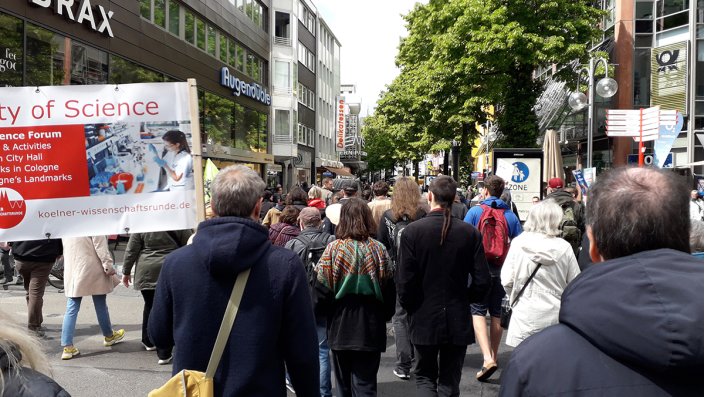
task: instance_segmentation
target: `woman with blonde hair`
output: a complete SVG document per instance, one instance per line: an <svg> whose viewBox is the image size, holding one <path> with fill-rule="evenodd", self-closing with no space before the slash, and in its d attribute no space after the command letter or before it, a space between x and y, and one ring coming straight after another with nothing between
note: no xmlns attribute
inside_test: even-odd
<svg viewBox="0 0 705 397"><path fill-rule="evenodd" d="M396 181L392 195L391 208L384 213L379 223L377 234L378 239L388 251L392 262L396 264L398 248L397 244L399 232L408 224L425 216L427 212L421 204L425 201L421 196L419 187L413 179L404 176ZM393 374L403 380L409 380L413 357L413 349L409 336L409 327L407 313L397 302L394 316L392 320L395 334L396 354L396 363Z"/></svg>
<svg viewBox="0 0 705 397"><path fill-rule="evenodd" d="M40 396L45 397L69 397L68 393L50 377L50 369L47 358L43 352L39 340L29 335L26 330L17 324L5 313L0 310L0 396L27 397Z"/></svg>
<svg viewBox="0 0 705 397"><path fill-rule="evenodd" d="M308 192L308 207L312 207L316 208L320 210L324 210L326 208L326 204L322 197L323 192L320 188L316 186L312 186Z"/></svg>
<svg viewBox="0 0 705 397"><path fill-rule="evenodd" d="M501 271L501 282L506 292L509 301L513 308L505 343L510 346L517 346L525 339L547 327L558 323L558 319L562 293L566 287L580 272L572 247L569 243L561 238L559 228L563 215L561 207L553 199L547 199L531 207L522 233L511 241L511 245ZM523 294L518 294L524 288Z"/></svg>

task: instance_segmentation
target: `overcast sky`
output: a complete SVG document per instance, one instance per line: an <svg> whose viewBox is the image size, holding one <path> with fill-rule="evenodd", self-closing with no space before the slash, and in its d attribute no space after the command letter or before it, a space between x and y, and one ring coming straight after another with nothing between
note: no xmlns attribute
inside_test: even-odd
<svg viewBox="0 0 705 397"><path fill-rule="evenodd" d="M394 63L400 37L405 36L406 32L402 15L408 13L418 0L358 0L352 1L330 0L313 0L316 7L341 44L341 84L355 84L362 101L361 115L372 113L380 92L396 77L399 72Z"/></svg>

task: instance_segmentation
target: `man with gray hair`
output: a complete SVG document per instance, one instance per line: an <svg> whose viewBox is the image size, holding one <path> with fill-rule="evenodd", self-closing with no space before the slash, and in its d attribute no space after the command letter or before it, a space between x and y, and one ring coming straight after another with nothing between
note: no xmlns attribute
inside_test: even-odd
<svg viewBox="0 0 705 397"><path fill-rule="evenodd" d="M205 371L236 279L240 272L250 268L250 275L244 290L240 308L214 379L214 396L285 396L285 365L297 393L306 396L318 395L319 379L316 330L306 275L300 259L290 250L274 246L269 242L267 230L259 224L259 216L265 184L257 173L245 166L228 166L220 171L213 182L211 205L215 217L200 224L192 245L182 247L166 257L160 275L148 328L150 337L157 348L175 345L173 368L174 375L184 369Z"/></svg>
<svg viewBox="0 0 705 397"><path fill-rule="evenodd" d="M590 256L595 263L569 284L562 294L558 323L527 339L516 348L502 376L501 396L532 395L581 395L700 396L703 390L703 261L690 256L689 237L690 229L687 185L682 177L670 171L648 168L625 167L611 170L601 175L591 187L587 210L587 230Z"/></svg>

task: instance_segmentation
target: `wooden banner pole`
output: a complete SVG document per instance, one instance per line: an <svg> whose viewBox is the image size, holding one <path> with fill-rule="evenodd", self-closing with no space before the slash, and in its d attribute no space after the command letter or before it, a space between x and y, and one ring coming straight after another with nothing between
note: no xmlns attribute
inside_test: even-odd
<svg viewBox="0 0 705 397"><path fill-rule="evenodd" d="M205 220L205 208L204 189L201 140L200 129L200 123L198 101L198 89L196 79L190 78L187 80L189 91L189 110L191 118L191 129L193 166L196 200L196 212L198 224Z"/></svg>
<svg viewBox="0 0 705 397"><path fill-rule="evenodd" d="M638 163L639 167L643 167L644 165L644 154L643 133L643 108L640 108L639 124L640 122L639 129L640 137L639 146L638 151L639 149Z"/></svg>

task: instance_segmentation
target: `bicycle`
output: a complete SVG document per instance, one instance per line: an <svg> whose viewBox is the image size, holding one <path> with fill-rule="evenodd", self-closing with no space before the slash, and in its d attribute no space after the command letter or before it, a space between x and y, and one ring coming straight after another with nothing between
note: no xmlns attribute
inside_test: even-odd
<svg viewBox="0 0 705 397"><path fill-rule="evenodd" d="M64 260L62 256L56 260L53 265L48 279L48 283L52 286L56 288L61 292L64 288Z"/></svg>

